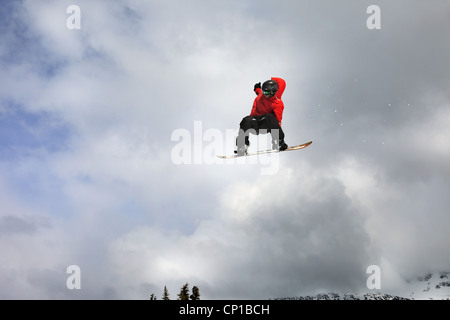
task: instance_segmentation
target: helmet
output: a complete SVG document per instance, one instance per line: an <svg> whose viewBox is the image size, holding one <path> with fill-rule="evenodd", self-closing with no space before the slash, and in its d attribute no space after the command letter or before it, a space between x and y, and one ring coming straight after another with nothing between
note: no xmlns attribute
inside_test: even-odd
<svg viewBox="0 0 450 320"><path fill-rule="evenodd" d="M275 95L278 90L278 85L276 81L272 80L267 80L269 81L264 82L261 88L264 94L273 95L271 96Z"/></svg>

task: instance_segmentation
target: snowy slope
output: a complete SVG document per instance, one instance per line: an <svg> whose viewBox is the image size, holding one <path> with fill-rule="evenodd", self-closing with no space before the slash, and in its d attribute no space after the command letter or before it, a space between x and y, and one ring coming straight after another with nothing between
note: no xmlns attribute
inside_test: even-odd
<svg viewBox="0 0 450 320"><path fill-rule="evenodd" d="M409 292L408 297L412 299L421 300L427 299L440 300L445 300L450 299L450 272L440 272L438 273L430 274L408 281L408 286Z"/></svg>
<svg viewBox="0 0 450 320"><path fill-rule="evenodd" d="M354 294L325 293L296 297L286 298L282 298L279 300L450 300L450 272L440 272L436 273L432 273L407 281L404 289L402 289L402 293L388 293L374 292Z"/></svg>
<svg viewBox="0 0 450 320"><path fill-rule="evenodd" d="M393 295L378 293L354 294L349 294L327 293L320 293L322 294L304 296L289 298L282 298L278 300L411 300L410 298L406 298Z"/></svg>

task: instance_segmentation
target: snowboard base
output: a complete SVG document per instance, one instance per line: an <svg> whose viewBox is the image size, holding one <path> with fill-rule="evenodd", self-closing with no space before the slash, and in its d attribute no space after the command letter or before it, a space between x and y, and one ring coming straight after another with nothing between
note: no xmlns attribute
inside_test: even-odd
<svg viewBox="0 0 450 320"><path fill-rule="evenodd" d="M308 146L313 142L311 141L300 145L289 147L286 149L282 151L278 150L271 150L273 149L268 150L258 151L253 153L249 153L244 155L236 155L238 154L228 156L224 155L220 156L221 155L217 155L218 158L223 159L228 159L241 157L257 155L264 154L272 153L276 153L288 151L299 150L304 148Z"/></svg>

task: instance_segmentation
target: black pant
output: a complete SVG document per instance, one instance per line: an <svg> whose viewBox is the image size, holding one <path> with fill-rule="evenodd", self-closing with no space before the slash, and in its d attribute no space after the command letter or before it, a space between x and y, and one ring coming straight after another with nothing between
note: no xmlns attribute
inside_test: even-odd
<svg viewBox="0 0 450 320"><path fill-rule="evenodd" d="M277 142L280 140L284 140L284 133L279 124L279 123L274 114L266 114L258 116L248 116L244 117L240 123L240 127L239 134L236 141L237 146L249 145L249 135L250 133L258 135L260 133L271 133L272 143ZM263 132L260 131L263 130Z"/></svg>

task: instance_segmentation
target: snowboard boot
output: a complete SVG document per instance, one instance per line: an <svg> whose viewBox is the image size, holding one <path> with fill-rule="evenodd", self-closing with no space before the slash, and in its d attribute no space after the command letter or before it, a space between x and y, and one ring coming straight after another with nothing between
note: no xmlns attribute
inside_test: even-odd
<svg viewBox="0 0 450 320"><path fill-rule="evenodd" d="M247 155L247 152L248 146L244 144L243 146L239 146L238 145L237 150L234 151L234 153L238 156L242 156Z"/></svg>
<svg viewBox="0 0 450 320"><path fill-rule="evenodd" d="M273 140L272 143L272 149L275 150L283 151L287 149L288 147L288 146L284 141L284 139L280 139L282 140Z"/></svg>

